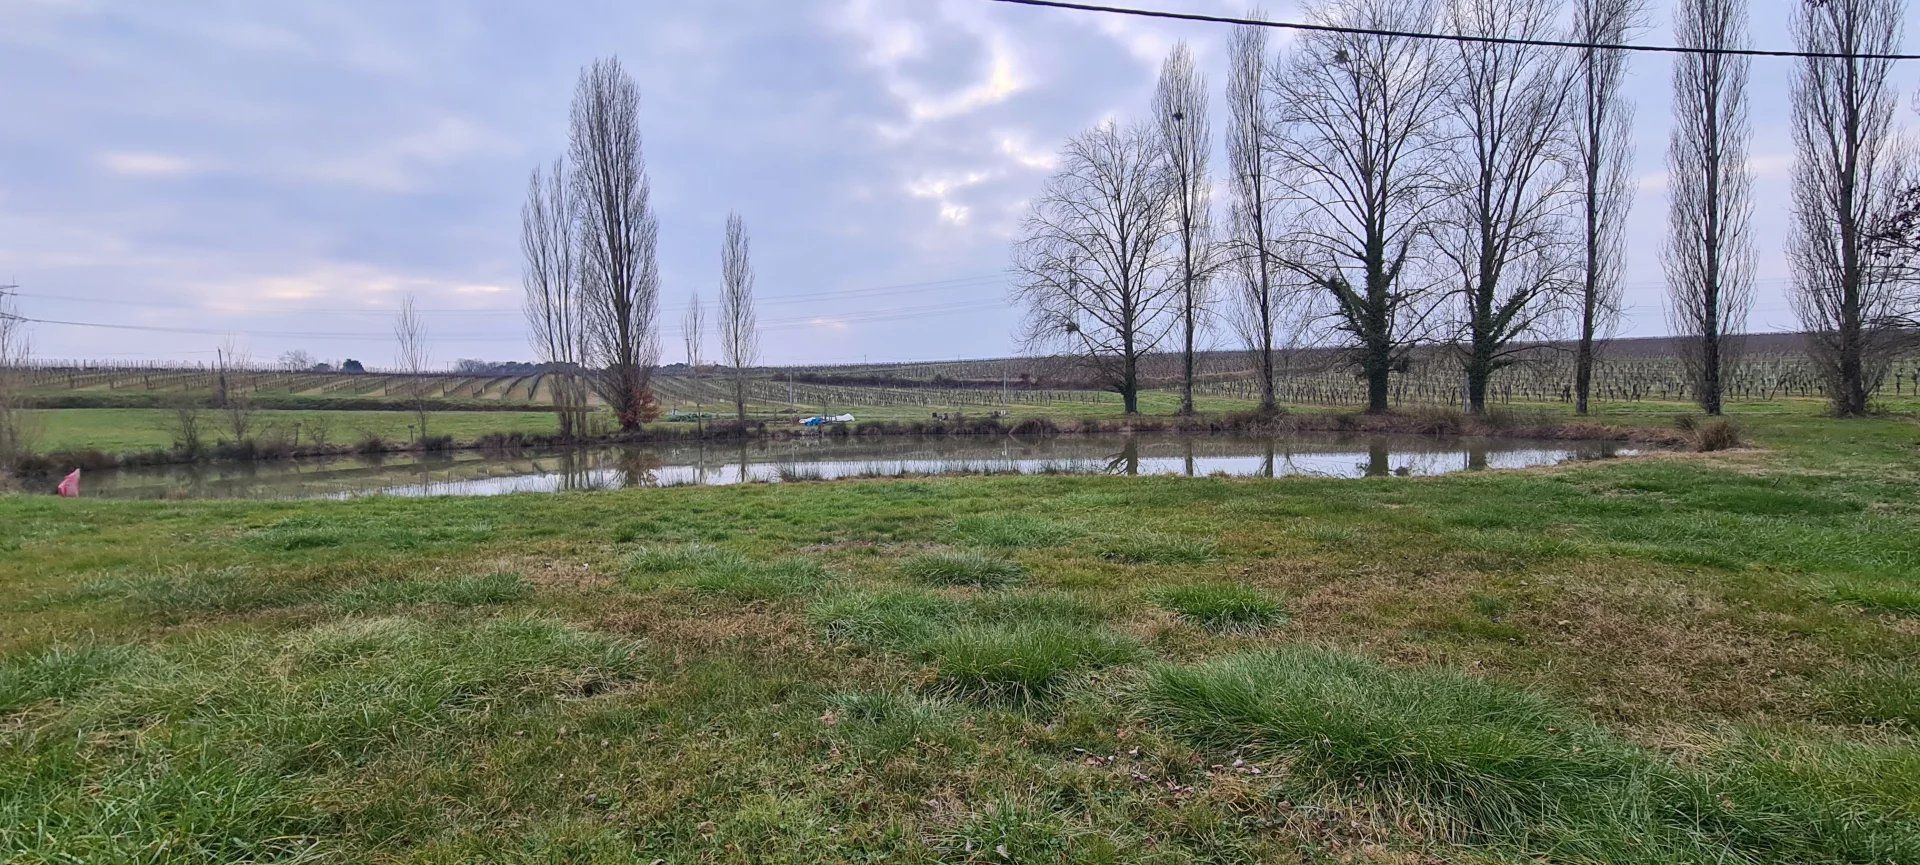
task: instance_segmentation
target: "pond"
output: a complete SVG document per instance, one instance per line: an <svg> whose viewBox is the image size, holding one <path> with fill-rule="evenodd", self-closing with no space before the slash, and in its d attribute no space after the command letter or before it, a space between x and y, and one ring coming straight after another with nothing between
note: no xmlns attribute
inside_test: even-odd
<svg viewBox="0 0 1920 865"><path fill-rule="evenodd" d="M845 438L812 436L794 439L611 446L512 452L470 451L128 468L87 473L83 489L87 496L136 499L257 498L320 498L368 495L480 495L696 484L715 485L874 476L1009 473L1282 477L1300 475L1335 477L1424 476L1474 470L1527 467L1631 455L1632 448L1615 443L1366 435L1298 434L1279 436L1141 434L1137 435L1077 435L1024 440L1006 436Z"/></svg>

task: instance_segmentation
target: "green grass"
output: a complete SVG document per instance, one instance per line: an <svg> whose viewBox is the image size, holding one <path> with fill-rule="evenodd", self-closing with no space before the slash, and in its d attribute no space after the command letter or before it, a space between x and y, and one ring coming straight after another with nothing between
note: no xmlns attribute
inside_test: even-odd
<svg viewBox="0 0 1920 865"><path fill-rule="evenodd" d="M670 586L677 586L739 600L765 600L808 592L826 581L829 576L818 563L800 557L768 562L753 561L739 554L698 544L691 544L667 549L643 549L627 559L628 585L644 591Z"/></svg>
<svg viewBox="0 0 1920 865"><path fill-rule="evenodd" d="M1237 751L1287 763L1287 787L1332 809L1351 806L1350 793L1327 799L1329 791L1354 789L1401 822L1428 826L1438 835L1524 857L1537 856L1607 862L1773 860L1844 862L1906 861L1920 851L1920 833L1912 821L1920 812L1920 755L1909 748L1890 749L1810 738L1737 740L1698 765L1679 764L1626 742L1577 713L1525 691L1449 671L1393 669L1363 658L1334 651L1292 647L1156 671L1142 698L1144 711L1171 731L1212 750Z"/></svg>
<svg viewBox="0 0 1920 865"><path fill-rule="evenodd" d="M1059 546L1071 541L1077 534L1072 528L1045 518L1021 514L981 514L955 519L953 534L958 541L989 547L1004 548L1037 548Z"/></svg>
<svg viewBox="0 0 1920 865"><path fill-rule="evenodd" d="M1149 531L1131 531L1098 541L1098 551L1101 556L1112 561L1130 564L1188 565L1199 564L1215 559L1219 554L1218 544L1210 539L1171 536Z"/></svg>
<svg viewBox="0 0 1920 865"><path fill-rule="evenodd" d="M1430 478L969 477L426 499L175 502L0 496L0 860L29 862L382 861L1398 863L1405 862L1920 862L1920 736L1912 704L1920 564L1920 425L1900 415L1839 423L1785 401L1737 408L1754 449ZM1677 408L1610 408L1609 420L1663 419Z"/></svg>
<svg viewBox="0 0 1920 865"><path fill-rule="evenodd" d="M1198 583L1165 587L1153 595L1156 603L1201 626L1222 630L1256 628L1284 620L1284 610L1279 602L1251 588L1231 583Z"/></svg>
<svg viewBox="0 0 1920 865"><path fill-rule="evenodd" d="M1825 682L1821 690L1834 718L1849 723L1901 725L1920 733L1920 666L1910 659L1874 661L1848 669Z"/></svg>
<svg viewBox="0 0 1920 865"><path fill-rule="evenodd" d="M1123 636L1084 626L1023 622L1011 624L964 625L931 638L922 649L934 662L939 679L960 688L1025 697L1046 695L1072 672L1124 663L1140 656L1139 644Z"/></svg>
<svg viewBox="0 0 1920 865"><path fill-rule="evenodd" d="M903 560L900 566L902 574L915 581L931 585L997 587L1017 582L1025 576L1026 569L1016 561L971 551L952 551L915 554Z"/></svg>
<svg viewBox="0 0 1920 865"><path fill-rule="evenodd" d="M37 451L96 450L114 455L171 448L177 439L170 412L162 409L52 409L26 411L31 444ZM410 429L419 422L414 413L402 411L256 410L250 436L284 436L290 441L297 428L302 445L312 443L317 428L323 428L327 444L349 446L371 435L389 442L410 441ZM556 416L549 412L450 411L429 413L428 429L432 435L452 435L457 442L469 442L490 433L554 434L557 430ZM202 434L209 443L232 438L220 415L209 410L204 417Z"/></svg>

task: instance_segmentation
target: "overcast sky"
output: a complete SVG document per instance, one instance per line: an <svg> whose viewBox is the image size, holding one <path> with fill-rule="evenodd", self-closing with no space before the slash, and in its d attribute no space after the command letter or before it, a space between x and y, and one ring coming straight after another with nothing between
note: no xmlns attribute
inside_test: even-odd
<svg viewBox="0 0 1920 865"><path fill-rule="evenodd" d="M150 331L36 323L32 339L41 358L204 359L229 338L263 360L289 349L391 365L391 310L410 292L427 312L434 358L529 359L520 312L518 216L528 170L563 151L568 98L579 68L597 56L618 55L642 89L643 135L662 231L665 360L679 360L678 314L692 294L716 295L721 229L730 208L742 212L753 238L768 363L983 357L1010 353L1015 322L1003 276L1012 231L1066 136L1108 118L1143 115L1161 58L1176 39L1191 41L1214 92L1217 137L1228 28L1016 7L979 0L619 0L604 2L293 0L172 3L0 0L0 283L19 282L21 311L37 319L151 327ZM1627 333L1665 333L1660 266L1669 62L1663 55L1633 58L1640 192L1631 223ZM1757 329L1791 328L1782 253L1791 150L1784 124L1789 60L1754 61L1753 104L1759 270ZM1753 43L1788 48L1784 0L1754 0ZM1212 0L1129 0L1137 5L1237 14L1247 3ZM1670 43L1669 8L1655 0L1654 25L1640 41ZM1299 18L1295 2L1266 2L1269 18ZM1905 65L1896 84L1912 94L1917 67Z"/></svg>

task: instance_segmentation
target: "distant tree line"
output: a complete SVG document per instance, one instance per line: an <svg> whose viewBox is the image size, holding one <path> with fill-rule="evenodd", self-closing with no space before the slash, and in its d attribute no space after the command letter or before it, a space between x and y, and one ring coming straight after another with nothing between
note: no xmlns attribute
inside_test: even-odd
<svg viewBox="0 0 1920 865"><path fill-rule="evenodd" d="M1351 29L1306 32L1280 53L1269 49L1265 27L1241 26L1228 53L1225 216L1215 231L1207 87L1184 43L1169 52L1146 122L1108 121L1065 144L1058 169L1032 204L1014 253L1027 348L1070 355L1135 412L1143 359L1161 350L1181 353L1181 411L1192 411L1196 357L1211 329L1226 325L1255 356L1262 409L1274 409L1277 368L1304 346L1334 346L1364 381L1368 411L1387 411L1392 377L1406 371L1417 346L1445 346L1459 363L1463 403L1483 413L1497 371L1571 340L1576 410L1587 412L1597 356L1619 323L1624 226L1631 210L1631 104L1622 91L1628 54L1617 48L1645 29L1646 0L1314 0L1308 21ZM1920 246L1920 188L1894 123L1890 60L1868 58L1898 50L1901 0L1794 0L1793 33L1801 51L1828 56L1799 59L1790 98L1797 159L1794 178L1793 299L1837 413L1860 414L1886 377L1895 350L1920 320L1913 263ZM1667 309L1702 410L1717 414L1754 300L1746 56L1747 0L1677 0L1674 33L1683 48L1673 62L1673 128L1668 150ZM1431 32L1468 37L1444 42L1401 34ZM1544 39L1583 43L1577 50L1533 44Z"/></svg>

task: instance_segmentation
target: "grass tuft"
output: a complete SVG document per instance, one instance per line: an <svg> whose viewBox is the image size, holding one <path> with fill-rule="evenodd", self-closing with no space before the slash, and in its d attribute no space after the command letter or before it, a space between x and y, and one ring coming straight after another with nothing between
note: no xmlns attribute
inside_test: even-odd
<svg viewBox="0 0 1920 865"><path fill-rule="evenodd" d="M920 553L901 561L900 570L906 576L921 583L945 586L969 585L989 588L1007 585L1018 581L1025 576L1025 568L1015 561L971 551Z"/></svg>
<svg viewBox="0 0 1920 865"><path fill-rule="evenodd" d="M1076 533L1067 527L1046 518L1017 514L980 514L958 518L954 523L952 534L961 542L999 548L1036 548L1057 546L1072 540Z"/></svg>
<svg viewBox="0 0 1920 865"><path fill-rule="evenodd" d="M1880 724L1887 723L1903 725L1920 733L1920 666L1905 660L1883 660L1864 664L1846 671L1828 680L1821 689L1830 715L1838 719L1852 723Z"/></svg>
<svg viewBox="0 0 1920 865"><path fill-rule="evenodd" d="M531 594L532 587L519 573L497 572L480 575L469 575L437 580L416 579L385 581L362 586L343 593L334 602L342 608L357 611L413 605L478 606L503 604L524 599Z"/></svg>
<svg viewBox="0 0 1920 865"><path fill-rule="evenodd" d="M1154 594L1154 600L1163 607L1201 626L1218 630L1252 629L1283 621L1285 617L1280 603L1251 588L1231 583L1199 583L1166 587Z"/></svg>
<svg viewBox="0 0 1920 865"><path fill-rule="evenodd" d="M1330 785L1357 784L1406 809L1405 819L1435 821L1444 835L1522 844L1539 824L1563 821L1592 806L1600 791L1632 784L1638 766L1625 749L1592 726L1536 696L1451 672L1434 670L1398 671L1357 656L1302 646L1234 656L1190 667L1167 667L1155 672L1143 695L1148 715L1176 733L1208 747L1226 750L1250 748L1262 754L1289 759L1296 769Z"/></svg>
<svg viewBox="0 0 1920 865"><path fill-rule="evenodd" d="M952 600L919 590L908 589L887 591L854 591L827 598L811 606L807 614L811 622L826 632L830 638L876 647L900 649L917 645L952 623L961 615L962 607Z"/></svg>
<svg viewBox="0 0 1920 865"><path fill-rule="evenodd" d="M1920 587L1899 583L1869 582L1857 579L1834 586L1828 596L1834 601L1871 610L1910 615L1920 615Z"/></svg>
<svg viewBox="0 0 1920 865"><path fill-rule="evenodd" d="M1132 564L1160 564L1167 565L1200 564L1213 560L1220 555L1218 544L1210 539L1198 539L1147 532L1134 532L1103 539L1098 548L1098 555L1111 561Z"/></svg>
<svg viewBox="0 0 1920 865"><path fill-rule="evenodd" d="M1101 629L1053 623L1024 622L1004 625L966 625L936 636L924 645L924 652L935 662L940 679L961 689L1023 698L1044 696L1058 686L1068 674L1085 669L1117 665L1138 659L1142 648L1130 638Z"/></svg>
<svg viewBox="0 0 1920 865"><path fill-rule="evenodd" d="M899 752L921 743L936 743L952 748L960 741L952 704L938 697L907 691L867 691L834 694L827 697L823 722L829 724L837 741L852 745L870 755L881 755Z"/></svg>
<svg viewBox="0 0 1920 865"><path fill-rule="evenodd" d="M742 601L772 600L810 592L826 581L828 576L823 567L812 560L797 557L768 562L753 561L737 553L695 543L670 547L641 549L626 560L627 584L634 589L649 590L666 587L680 587Z"/></svg>

